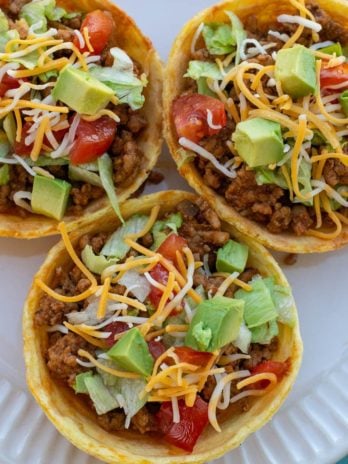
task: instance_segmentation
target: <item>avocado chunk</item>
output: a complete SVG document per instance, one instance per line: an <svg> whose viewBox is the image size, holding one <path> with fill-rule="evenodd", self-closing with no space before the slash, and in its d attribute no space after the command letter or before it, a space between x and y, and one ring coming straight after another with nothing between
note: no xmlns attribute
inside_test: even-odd
<svg viewBox="0 0 348 464"><path fill-rule="evenodd" d="M86 72L76 69L71 66L68 66L61 71L56 84L53 90L52 95L55 100L63 102L79 114L93 115L106 107L114 95L113 90Z"/></svg>
<svg viewBox="0 0 348 464"><path fill-rule="evenodd" d="M339 98L339 100L343 111L348 117L348 90L344 90L346 91L342 92Z"/></svg>
<svg viewBox="0 0 348 464"><path fill-rule="evenodd" d="M198 305L185 339L185 345L199 351L203 351L212 352L235 340L238 336L243 319L244 307L244 302L241 300L237 300L220 296L216 296L209 300L205 300Z"/></svg>
<svg viewBox="0 0 348 464"><path fill-rule="evenodd" d="M217 257L216 265L218 272L228 272L226 273L238 272L240 273L244 271L247 262L249 250L247 246L239 243L233 240L229 240L224 246L218 250Z"/></svg>
<svg viewBox="0 0 348 464"><path fill-rule="evenodd" d="M343 52L341 44L338 42L320 49L318 50L322 53L329 54L331 55L336 54L337 57L342 56L343 56Z"/></svg>
<svg viewBox="0 0 348 464"><path fill-rule="evenodd" d="M281 131L281 127L279 123L261 118L254 118L238 123L236 130L232 137L239 155L246 162L249 167L254 167L263 166L279 162L284 156L284 146Z"/></svg>
<svg viewBox="0 0 348 464"><path fill-rule="evenodd" d="M237 291L234 296L238 301L240 299L244 301L245 305L244 310L244 319L249 329L260 326L277 318L278 313L274 304L270 290L265 282L265 279L259 278L248 283L252 289L250 292L242 289Z"/></svg>
<svg viewBox="0 0 348 464"><path fill-rule="evenodd" d="M278 52L275 65L275 78L280 81L283 91L288 94L293 98L300 98L315 92L316 86L316 82L315 55L308 49L301 45L295 45L294 47L287 49L283 49Z"/></svg>
<svg viewBox="0 0 348 464"><path fill-rule="evenodd" d="M32 208L34 213L41 214L53 218L57 220L61 220L65 213L71 188L71 185L67 182L63 180L50 178L42 176L36 175L34 179L31 203Z"/></svg>
<svg viewBox="0 0 348 464"><path fill-rule="evenodd" d="M120 339L107 353L112 360L116 361L118 365L127 371L137 373L143 376L147 376L151 375L154 363L153 358L149 351L148 345L138 329L134 328L125 333Z"/></svg>

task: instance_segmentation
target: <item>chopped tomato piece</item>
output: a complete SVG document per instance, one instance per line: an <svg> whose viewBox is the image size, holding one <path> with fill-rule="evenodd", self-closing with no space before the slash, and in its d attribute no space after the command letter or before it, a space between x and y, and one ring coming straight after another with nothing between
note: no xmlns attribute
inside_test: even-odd
<svg viewBox="0 0 348 464"><path fill-rule="evenodd" d="M207 136L211 136L219 133L222 128L226 126L227 119L224 105L220 100L207 96L199 94L194 94L190 95L184 95L175 100L172 107L174 122L179 137L185 137L190 140L197 143L203 138ZM208 109L212 114L212 123L217 128L212 128L208 123Z"/></svg>
<svg viewBox="0 0 348 464"><path fill-rule="evenodd" d="M175 352L178 356L181 362L184 362L197 365L200 366L204 366L210 361L212 354L207 352L201 352L197 351L185 346L181 346L183 347L177 347L175 348Z"/></svg>
<svg viewBox="0 0 348 464"><path fill-rule="evenodd" d="M0 97L3 97L7 91L11 89L15 89L19 88L21 84L20 84L19 80L11 76L7 73L5 73L0 84Z"/></svg>
<svg viewBox="0 0 348 464"><path fill-rule="evenodd" d="M149 350L154 359L157 360L166 350L166 349L163 343L159 341L152 340L148 342L148 344Z"/></svg>
<svg viewBox="0 0 348 464"><path fill-rule="evenodd" d="M283 362L271 361L263 361L251 370L251 375L254 375L264 373L272 373L276 375L279 382L281 381L288 371L290 366L290 362L288 361ZM262 389L266 388L270 382L267 380L262 380L250 386L251 388Z"/></svg>
<svg viewBox="0 0 348 464"><path fill-rule="evenodd" d="M115 335L122 333L128 330L129 328L128 324L124 322L113 322L111 323L104 328L105 332L111 332L110 336L106 339L105 340L108 346L112 347L115 343L115 338L114 340Z"/></svg>
<svg viewBox="0 0 348 464"><path fill-rule="evenodd" d="M29 122L25 122L23 126L21 138L19 142L16 141L14 145L14 151L17 155L22 156L29 156L33 148L34 144L26 145L25 142L26 137L29 135L29 131L32 125L33 124ZM62 130L53 132L54 136L59 144L61 142L68 129L64 129ZM51 147L50 143L46 136L45 137L43 143L46 147Z"/></svg>
<svg viewBox="0 0 348 464"><path fill-rule="evenodd" d="M115 137L117 126L116 122L107 116L104 116L97 120L89 122L82 119L77 129L75 142L71 151L70 156L72 164L77 164L86 163L94 161L105 153L110 147Z"/></svg>
<svg viewBox="0 0 348 464"><path fill-rule="evenodd" d="M100 10L95 10L94 12L88 13L83 22L81 26L81 34L86 27L88 30L90 43L94 50L94 54L98 55L103 51L107 44L110 39L114 25L112 17L106 13ZM74 39L74 45L82 52L89 51L87 45L81 48L80 43L76 36Z"/></svg>
<svg viewBox="0 0 348 464"><path fill-rule="evenodd" d="M330 68L323 68L320 73L320 82L321 88L325 88L345 83L347 84L346 87L344 86L337 91L345 89L343 88L348 88L348 67L348 63L344 63L338 66Z"/></svg>
<svg viewBox="0 0 348 464"><path fill-rule="evenodd" d="M150 274L153 279L161 284L166 285L168 281L169 272L161 264L157 264L150 272ZM157 308L163 293L161 290L153 286L151 286L151 290L149 294L149 299L152 304L155 308Z"/></svg>
<svg viewBox="0 0 348 464"><path fill-rule="evenodd" d="M192 452L197 441L208 423L208 404L198 396L193 406L194 407L187 407L184 400L180 399L178 402L180 417L180 423L173 423L173 417L172 402L164 402L156 416L161 431L164 435L164 437L167 442L188 452Z"/></svg>
<svg viewBox="0 0 348 464"><path fill-rule="evenodd" d="M176 250L180 251L187 246L187 241L182 237L176 234L170 234L164 241L160 246L157 251L164 257L174 262L176 261Z"/></svg>

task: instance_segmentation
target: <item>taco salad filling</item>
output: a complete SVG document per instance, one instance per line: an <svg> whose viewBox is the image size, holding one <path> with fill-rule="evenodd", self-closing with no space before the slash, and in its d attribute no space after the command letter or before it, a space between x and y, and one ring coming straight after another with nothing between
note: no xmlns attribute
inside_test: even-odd
<svg viewBox="0 0 348 464"><path fill-rule="evenodd" d="M79 11L68 11L57 6L55 0L15 0L0 9L0 213L24 216L34 213L60 220L64 215L79 216L90 203L107 195L117 213L118 205L115 189L124 188L132 184L144 162L144 154L138 144L138 139L148 124L141 111L145 99L143 93L147 80L144 69L121 49L111 34L117 26L113 17L108 11L95 10L86 14Z"/></svg>
<svg viewBox="0 0 348 464"><path fill-rule="evenodd" d="M48 339L44 354L49 372L56 381L72 389L89 406L100 426L110 432L133 431L162 437L168 443L188 452L192 451L200 435L209 424L219 433L225 415L242 414L252 406L253 402L273 389L291 371L291 358L281 360L276 355L282 325L292 327L297 323L291 289L278 283L273 275L263 275L249 264L249 248L226 232L214 211L201 199L190 201L185 199L170 213L161 214L157 205L147 214L133 215L114 232L82 235L73 248L62 222L59 227L70 258L68 264L57 267L49 286L37 277L36 283L43 291L34 319L36 326L46 331Z"/></svg>
<svg viewBox="0 0 348 464"><path fill-rule="evenodd" d="M289 0L289 9L265 26L256 13L248 16L243 23L234 13L225 10L225 22L202 22L193 36L182 93L172 103L172 118L176 131L182 163L193 161L202 181L241 215L263 225L272 233L290 232L299 236L307 234L325 239L336 238L341 232L343 224L348 224L348 62L348 30L313 3L306 4L303 0Z"/></svg>

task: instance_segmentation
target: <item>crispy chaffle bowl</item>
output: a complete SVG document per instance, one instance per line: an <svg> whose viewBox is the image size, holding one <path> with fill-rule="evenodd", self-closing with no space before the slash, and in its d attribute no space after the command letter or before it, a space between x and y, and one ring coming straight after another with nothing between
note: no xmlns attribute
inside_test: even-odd
<svg viewBox="0 0 348 464"><path fill-rule="evenodd" d="M171 448L155 436L141 436L132 432L124 432L117 434L108 433L99 426L92 411L75 394L72 389L62 385L52 378L47 367L44 356L47 345L47 333L44 328L39 328L34 325L34 316L43 293L34 283L25 304L23 322L24 351L27 380L31 392L48 417L60 432L78 448L108 463L139 464L166 464L203 463L223 455L239 445L250 435L266 423L280 407L294 384L300 366L302 355L302 343L297 315L294 328L280 324L279 345L273 360L284 361L290 358L291 362L289 373L273 390L253 402L250 410L242 414L227 414L220 422L223 433L218 433L209 426L201 436L191 456ZM161 205L161 214L173 210L177 204L186 199L195 199L194 195L186 192L174 191L166 191L126 201L121 208L125 219L137 213L148 214L155 205ZM223 222L223 229L230 232L240 241L248 245L250 252L248 265L258 269L262 274L275 276L277 282L285 286L290 286L277 263L264 247L237 231L229 224ZM59 242L50 252L36 276L41 279L49 286L52 281L56 267L68 265L70 259L63 242ZM75 230L70 236L73 244L77 244L80 237L86 233L112 232L121 224L110 209L109 214L99 215L98 221L85 223L79 230Z"/></svg>
<svg viewBox="0 0 348 464"><path fill-rule="evenodd" d="M227 203L225 199L205 184L204 180L192 161L183 162L179 152L182 148L179 144L171 112L172 103L182 92L184 88L184 76L188 65L192 40L197 29L202 22L228 22L224 11L229 10L235 13L242 21L250 15L257 13L258 20L268 31L268 25L275 22L278 15L285 13L298 14L290 4L288 0L232 0L219 3L201 12L187 23L177 37L173 45L165 73L164 88L165 138L168 144L172 156L176 163L180 173L197 193L205 198L216 211L222 219L236 227L239 231L255 239L269 248L290 253L310 253L331 251L348 244L348 225L343 225L342 233L332 241L310 236L297 236L293 233L271 234L266 227L243 216ZM317 0L312 2L327 12L338 22L348 28L348 2L344 0Z"/></svg>
<svg viewBox="0 0 348 464"><path fill-rule="evenodd" d="M110 11L116 24L112 38L116 40L117 45L128 53L131 58L141 64L148 77L149 82L144 91L145 103L142 112L148 122L148 126L137 139L138 143L144 154L139 174L136 179L131 185L119 188L117 191L120 203L127 200L146 180L150 172L155 165L160 154L162 146L162 98L163 68L158 54L149 39L145 37L133 20L121 9L109 0L57 0L57 5L71 11L81 11L86 13L98 9ZM17 215L7 214L0 214L0 236L29 239L58 234L58 221L42 216L31 214L24 218ZM101 199L93 201L86 209L80 217L66 215L64 219L69 230L80 227L83 222L96 219L101 211L109 209L109 202L106 195ZM8 0L0 0L0 4L6 4Z"/></svg>

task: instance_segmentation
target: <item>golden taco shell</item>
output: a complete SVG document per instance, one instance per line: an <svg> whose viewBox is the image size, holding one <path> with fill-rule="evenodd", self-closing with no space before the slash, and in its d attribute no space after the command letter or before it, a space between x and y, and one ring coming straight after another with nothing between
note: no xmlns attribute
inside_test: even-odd
<svg viewBox="0 0 348 464"><path fill-rule="evenodd" d="M39 328L34 325L34 316L43 293L37 286L33 285L26 301L23 320L24 354L29 388L47 416L64 436L80 449L108 463L137 464L163 464L204 463L220 456L238 446L250 435L266 423L280 407L294 384L300 366L302 355L302 344L297 314L293 329L280 323L279 344L273 360L283 361L290 359L290 372L271 392L253 401L250 411L221 419L222 433L217 433L211 427L207 427L191 455L175 451L155 436L141 436L132 432L111 434L99 427L91 411L77 397L72 389L61 385L50 376L43 354L47 345L47 331L43 328ZM137 213L149 213L154 206L161 205L161 212L170 212L183 200L197 198L190 193L177 191L167 191L128 201L121 206L125 219ZM257 269L264 275L274 275L277 282L288 287L285 276L273 258L263 246L244 236L227 223L223 223L223 230L229 231L240 241L248 245L250 252L250 260L248 264ZM63 243L59 242L49 253L45 262L35 277L40 278L50 286L56 266L63 266L71 260ZM120 224L114 215L100 216L97 222L85 224L80 230L75 230L71 235L71 241L75 245L83 234L104 231L114 231Z"/></svg>
<svg viewBox="0 0 348 464"><path fill-rule="evenodd" d="M291 232L276 234L269 232L265 226L243 216L227 203L224 197L209 187L191 159L182 160L181 152L182 148L179 143L172 115L172 103L184 90L184 75L187 69L191 51L191 45L195 34L201 23L218 22L226 22L226 16L224 12L228 10L236 14L242 22L249 16L257 14L258 23L267 30L267 25L275 23L277 16L284 13L296 15L300 13L286 0L232 0L219 3L199 13L186 24L174 42L169 58L165 74L164 89L165 138L181 175L188 181L190 185L198 194L203 196L223 219L234 226L244 234L257 240L264 245L275 250L293 253L302 253L325 252L340 248L348 243L348 225L342 223L342 231L335 239L324 239L308 235L297 236ZM347 30L348 3L343 0L317 0L308 4L316 4L335 20Z"/></svg>
<svg viewBox="0 0 348 464"><path fill-rule="evenodd" d="M99 9L109 11L112 15L116 25L112 34L112 39L134 60L141 64L148 78L148 86L144 89L145 103L140 113L146 118L148 125L137 139L137 143L144 153L141 168L137 177L131 185L119 188L117 192L120 204L137 191L146 180L150 172L154 167L160 154L162 145L162 89L163 69L159 56L149 39L145 37L133 20L121 9L109 0L58 0L56 5L71 11L76 11L86 13ZM58 222L50 218L29 213L27 217L9 214L0 214L0 236L31 239L43 236L58 234L57 228ZM106 195L101 199L93 201L84 211L81 217L66 215L64 218L69 230L79 226L84 220L96 218L99 212L108 208L109 202ZM0 3L4 4L8 3L7 0Z"/></svg>

